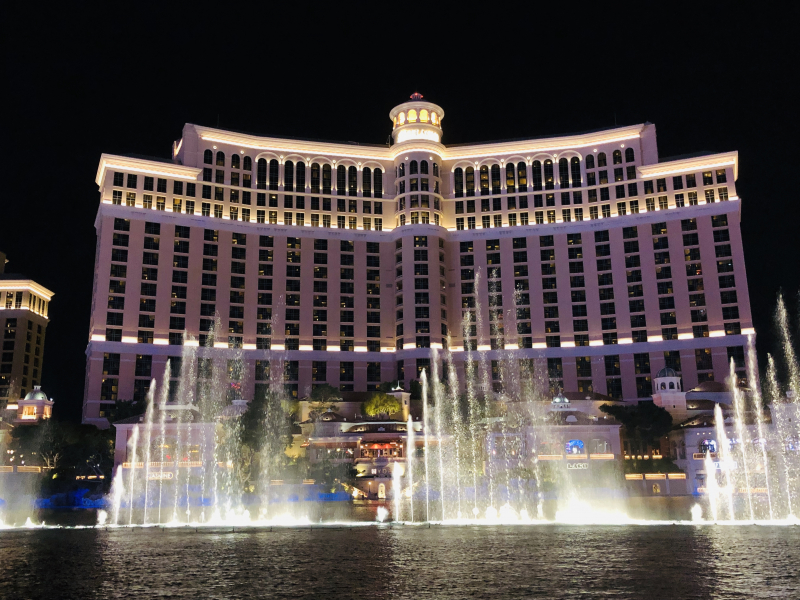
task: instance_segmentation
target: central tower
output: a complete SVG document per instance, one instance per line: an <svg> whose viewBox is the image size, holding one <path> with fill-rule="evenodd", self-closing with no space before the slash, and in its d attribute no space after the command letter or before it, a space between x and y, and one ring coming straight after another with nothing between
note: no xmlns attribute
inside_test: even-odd
<svg viewBox="0 0 800 600"><path fill-rule="evenodd" d="M392 136L395 144L416 140L423 140L440 144L442 135L441 120L444 116L444 110L437 105L423 100L423 95L416 92L410 96L410 100L393 108L390 112L390 118L393 122L393 129Z"/></svg>
<svg viewBox="0 0 800 600"><path fill-rule="evenodd" d="M445 112L437 105L423 100L422 94L413 93L409 101L395 107L390 113L393 124L393 154L395 170L396 199L395 225L402 232L395 242L396 321L395 340L397 350L411 351L404 360L398 362L398 377L403 370L406 378L419 378L421 369L431 366L429 348L443 349L448 333L447 321L445 239L441 170L442 166L441 121Z"/></svg>

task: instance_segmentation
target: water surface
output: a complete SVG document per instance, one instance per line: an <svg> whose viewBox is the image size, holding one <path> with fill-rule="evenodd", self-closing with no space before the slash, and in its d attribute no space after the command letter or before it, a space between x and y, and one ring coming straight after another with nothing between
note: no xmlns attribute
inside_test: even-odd
<svg viewBox="0 0 800 600"><path fill-rule="evenodd" d="M800 598L800 527L658 525L654 526L434 526L416 526L291 529L200 530L144 528L126 530L64 529L0 531L0 598L284 598L367 599L534 598Z"/></svg>

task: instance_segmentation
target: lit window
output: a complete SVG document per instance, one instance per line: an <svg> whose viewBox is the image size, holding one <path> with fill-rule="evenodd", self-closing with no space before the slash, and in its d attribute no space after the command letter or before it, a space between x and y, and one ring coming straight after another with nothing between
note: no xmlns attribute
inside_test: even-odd
<svg viewBox="0 0 800 600"><path fill-rule="evenodd" d="M421 123L422 122L428 122L429 118L428 116L428 112L426 109L422 109L419 114Z"/></svg>
<svg viewBox="0 0 800 600"><path fill-rule="evenodd" d="M405 122L405 113L401 112L398 116L397 118L398 122L399 125L403 125Z"/></svg>
<svg viewBox="0 0 800 600"><path fill-rule="evenodd" d="M408 119L409 123L418 121L417 120L417 113L415 109L411 109L408 113Z"/></svg>
<svg viewBox="0 0 800 600"><path fill-rule="evenodd" d="M439 124L438 123L438 116L436 112L431 112L431 122L435 125Z"/></svg>

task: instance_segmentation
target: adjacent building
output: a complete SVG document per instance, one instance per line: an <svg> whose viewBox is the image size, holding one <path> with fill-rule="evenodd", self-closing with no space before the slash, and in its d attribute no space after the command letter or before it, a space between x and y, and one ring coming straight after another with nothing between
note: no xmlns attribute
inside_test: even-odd
<svg viewBox="0 0 800 600"><path fill-rule="evenodd" d="M4 272L7 261L5 253L0 252L0 331L2 331L2 352L0 356L0 405L8 405L10 409L15 409L18 401L40 385L43 362L45 332L49 319L49 305L53 292L24 275Z"/></svg>
<svg viewBox="0 0 800 600"><path fill-rule="evenodd" d="M553 390L632 400L652 397L651 375L666 367L676 371L684 389L726 378L731 358L743 373L745 346L754 341L740 229L741 200L736 192L737 152L659 159L654 124L647 123L574 135L452 146L442 144L443 109L416 94L390 111L391 145L316 142L247 134L187 124L166 160L103 154L98 169L97 251L89 338L83 421L105 426L105 409L117 399L143 398L152 377L176 378L191 368L201 378L229 379L247 399L275 373L276 360L289 391L303 397L317 384L327 382L346 392L368 392L387 380L408 383L450 351L460 383L483 352L476 375L499 389L515 369L547 371Z"/></svg>

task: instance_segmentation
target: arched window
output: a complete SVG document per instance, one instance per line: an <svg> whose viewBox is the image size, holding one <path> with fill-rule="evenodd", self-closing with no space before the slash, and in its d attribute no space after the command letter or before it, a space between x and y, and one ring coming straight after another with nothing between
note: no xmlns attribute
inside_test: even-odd
<svg viewBox="0 0 800 600"><path fill-rule="evenodd" d="M561 188L569 188L569 161L565 158L561 158L559 161L559 182Z"/></svg>
<svg viewBox="0 0 800 600"><path fill-rule="evenodd" d="M454 169L454 187L455 197L463 197L463 171L461 167Z"/></svg>
<svg viewBox="0 0 800 600"><path fill-rule="evenodd" d="M371 197L371 192L372 182L371 180L372 176L371 169L368 167L364 167L362 171L362 195L365 197Z"/></svg>
<svg viewBox="0 0 800 600"><path fill-rule="evenodd" d="M428 115L428 111L426 109L422 109L419 114L420 118L420 122L422 122L427 123L429 119Z"/></svg>
<svg viewBox="0 0 800 600"><path fill-rule="evenodd" d="M439 166L437 163L433 163L433 176L435 177L439 177Z"/></svg>
<svg viewBox="0 0 800 600"><path fill-rule="evenodd" d="M400 163L398 167L398 177L404 177L405 175L405 165L404 163Z"/></svg>
<svg viewBox="0 0 800 600"><path fill-rule="evenodd" d="M400 112L397 117L398 123L399 125L403 125L405 122L405 114L404 112Z"/></svg>
<svg viewBox="0 0 800 600"><path fill-rule="evenodd" d="M417 118L417 113L415 109L410 109L408 112L408 121L409 123L416 122Z"/></svg>
<svg viewBox="0 0 800 600"><path fill-rule="evenodd" d="M501 183L500 164L494 164L491 168L491 186L493 194L499 194L501 191Z"/></svg>
<svg viewBox="0 0 800 600"><path fill-rule="evenodd" d="M487 165L480 166L480 183L479 181L481 195L489 195L489 170Z"/></svg>
<svg viewBox="0 0 800 600"><path fill-rule="evenodd" d="M475 196L475 179L474 168L470 166L467 168L465 173L466 177L466 183L465 181L466 189L466 196Z"/></svg>
<svg viewBox="0 0 800 600"><path fill-rule="evenodd" d="M293 161L286 161L284 164L284 191L292 191L294 182L294 165Z"/></svg>
<svg viewBox="0 0 800 600"><path fill-rule="evenodd" d="M583 454L585 449L584 442L578 439L574 439L566 442L565 445L565 450L566 454Z"/></svg>
<svg viewBox="0 0 800 600"><path fill-rule="evenodd" d="M717 449L717 445L716 440L710 439L705 439L700 441L699 447L699 451L704 454L707 452L712 453L716 453Z"/></svg>
<svg viewBox="0 0 800 600"><path fill-rule="evenodd" d="M420 173L423 174L428 174L429 172L428 162L426 160L422 160L420 163Z"/></svg>
<svg viewBox="0 0 800 600"><path fill-rule="evenodd" d="M305 163L299 161L296 165L295 191L300 192L305 192Z"/></svg>
<svg viewBox="0 0 800 600"><path fill-rule="evenodd" d="M437 125L438 123L438 116L436 112L432 112L431 115L431 120L432 124Z"/></svg>
<svg viewBox="0 0 800 600"><path fill-rule="evenodd" d="M592 154L588 154L586 158L586 168L587 170L594 169L595 167L595 162L594 157Z"/></svg>
<svg viewBox="0 0 800 600"><path fill-rule="evenodd" d="M554 177L553 162L549 159L544 161L544 175L545 189L554 189Z"/></svg>
<svg viewBox="0 0 800 600"><path fill-rule="evenodd" d="M204 152L204 164L212 164L213 162L213 154L211 150L207 148Z"/></svg>
<svg viewBox="0 0 800 600"><path fill-rule="evenodd" d="M239 169L240 167L240 156L237 154L233 154L231 157L231 167L234 169Z"/></svg>
<svg viewBox="0 0 800 600"><path fill-rule="evenodd" d="M382 169L375 169L374 174L374 198L382 198Z"/></svg>
<svg viewBox="0 0 800 600"><path fill-rule="evenodd" d="M570 162L571 162L572 187L580 187L581 185L580 161L578 157L573 157Z"/></svg>
<svg viewBox="0 0 800 600"><path fill-rule="evenodd" d="M323 188L322 193L325 194L331 194L332 188L332 169L331 165L325 164L322 169L322 184Z"/></svg>
<svg viewBox="0 0 800 600"><path fill-rule="evenodd" d="M412 160L409 165L409 173L410 175L414 174L418 174L418 164L416 160Z"/></svg>
<svg viewBox="0 0 800 600"><path fill-rule="evenodd" d="M339 165L337 168L337 195L346 195L347 191L347 171L345 165Z"/></svg>
<svg viewBox="0 0 800 600"><path fill-rule="evenodd" d="M607 165L606 154L602 152L598 154L597 159L598 163L598 167L606 167Z"/></svg>
<svg viewBox="0 0 800 600"><path fill-rule="evenodd" d="M247 156L245 156L243 160L243 170L250 171L252 171L252 161L251 157Z"/></svg>
<svg viewBox="0 0 800 600"><path fill-rule="evenodd" d="M542 191L542 175L541 164L538 160L532 162L532 183L534 191Z"/></svg>
<svg viewBox="0 0 800 600"><path fill-rule="evenodd" d="M525 162L521 162L517 164L517 174L518 192L527 192L527 166Z"/></svg>
<svg viewBox="0 0 800 600"><path fill-rule="evenodd" d="M279 174L279 164L277 159L271 159L269 165L269 190L278 190Z"/></svg>
<svg viewBox="0 0 800 600"><path fill-rule="evenodd" d="M310 173L311 193L320 193L320 165L317 163L312 163Z"/></svg>
<svg viewBox="0 0 800 600"><path fill-rule="evenodd" d="M516 189L515 186L515 165L512 163L508 163L506 166L506 187L508 193L514 193Z"/></svg>
<svg viewBox="0 0 800 600"><path fill-rule="evenodd" d="M225 155L222 151L218 151L216 155L216 166L224 167L225 165Z"/></svg>
<svg viewBox="0 0 800 600"><path fill-rule="evenodd" d="M669 388L670 390L675 389L675 385L674 382L669 382Z"/></svg>
<svg viewBox="0 0 800 600"><path fill-rule="evenodd" d="M622 155L621 151L617 149L613 153L613 164L622 164Z"/></svg>
<svg viewBox="0 0 800 600"><path fill-rule="evenodd" d="M357 168L354 166L350 166L348 170L348 194L351 196L357 196L358 187L357 174Z"/></svg>
<svg viewBox="0 0 800 600"><path fill-rule="evenodd" d="M635 158L635 156L634 149L629 147L625 151L625 159L626 163L629 162L634 162Z"/></svg>
<svg viewBox="0 0 800 600"><path fill-rule="evenodd" d="M262 158L257 161L257 189L267 189L267 163L266 159Z"/></svg>

